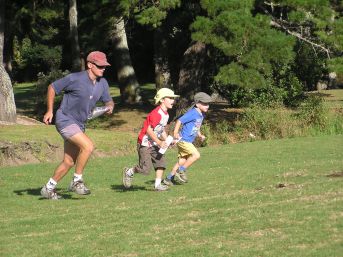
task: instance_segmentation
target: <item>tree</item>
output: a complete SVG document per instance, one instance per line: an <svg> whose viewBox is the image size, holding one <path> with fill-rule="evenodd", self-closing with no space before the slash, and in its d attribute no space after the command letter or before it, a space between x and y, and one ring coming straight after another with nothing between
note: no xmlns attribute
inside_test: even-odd
<svg viewBox="0 0 343 257"><path fill-rule="evenodd" d="M11 49L13 58L13 66L12 79L18 81L33 81L37 79L37 74L41 72L46 74L52 70L59 69L62 61L62 44L67 41L70 46L68 35L68 18L64 17L66 5L64 1L26 1L12 0L14 1L7 1L11 3L9 10L11 17L6 13L7 21L6 19L7 26L11 25L12 39L13 45ZM69 62L70 53L68 56L68 64Z"/></svg>
<svg viewBox="0 0 343 257"><path fill-rule="evenodd" d="M292 48L294 44L294 40L279 32L270 28L270 23L268 18L262 15L257 15L253 16L252 11L254 7L253 1L247 0L235 0L231 1L219 0L217 1L202 1L202 6L207 12L209 16L198 16L196 20L192 25L193 34L191 38L212 45L220 50L226 58L221 66L215 78L217 82L223 85L236 85L240 87L251 88L262 88L272 81L274 75L278 73L292 62L294 58L294 54Z"/></svg>
<svg viewBox="0 0 343 257"><path fill-rule="evenodd" d="M141 102L140 90L139 85L131 61L130 53L127 41L126 33L125 29L125 25L123 17L118 18L112 17L112 25L110 29L110 38L114 49L114 53L116 57L117 78L118 78L120 88L121 100L124 103L132 104Z"/></svg>
<svg viewBox="0 0 343 257"><path fill-rule="evenodd" d="M154 53L155 75L155 82L156 88L157 90L164 87L171 87L171 80L170 67L168 55L168 39L164 30L164 26L162 26L155 29L154 34Z"/></svg>
<svg viewBox="0 0 343 257"><path fill-rule="evenodd" d="M82 68L80 54L80 49L78 37L78 31L77 10L77 0L69 0L69 13L70 33L70 39L71 51L72 67L72 71L80 71Z"/></svg>
<svg viewBox="0 0 343 257"><path fill-rule="evenodd" d="M124 12L128 16L134 15L135 18L140 24L145 25L154 30L154 37L152 41L154 42L154 55L155 77L156 90L163 87L171 87L171 69L169 61L170 33L170 24L167 18L168 12L180 6L181 2L180 0L152 1L130 1L130 3L126 0L121 0L121 7Z"/></svg>
<svg viewBox="0 0 343 257"><path fill-rule="evenodd" d="M184 54L183 60L180 71L178 84L176 86L176 90L182 97L177 104L176 113L178 115L185 109L189 106L193 96L197 92L202 91L202 86L204 85L206 69L207 60L206 45L200 42L195 42L190 46Z"/></svg>
<svg viewBox="0 0 343 257"><path fill-rule="evenodd" d="M0 121L11 122L16 122L16 109L12 85L10 78L7 72L4 67L3 62L4 42L4 38L5 32L4 34L5 11L5 0L0 0Z"/></svg>
<svg viewBox="0 0 343 257"><path fill-rule="evenodd" d="M256 2L256 9L267 15L271 18L270 22L271 26L297 39L300 45L307 44L308 46L302 48L308 53L304 53L298 49L297 53L299 53L307 59L320 58L320 62L324 64L319 72L319 77L316 73L317 81L320 79L321 72L336 72L343 76L343 23L342 15L343 5L342 1L338 0L299 1L285 0L273 2L274 1L264 1L260 0ZM313 67L306 63L312 70L312 74L314 69L318 69L315 62ZM299 74L303 77L307 77L307 74ZM300 67L301 69L304 63L301 63ZM311 84L307 87L311 88Z"/></svg>

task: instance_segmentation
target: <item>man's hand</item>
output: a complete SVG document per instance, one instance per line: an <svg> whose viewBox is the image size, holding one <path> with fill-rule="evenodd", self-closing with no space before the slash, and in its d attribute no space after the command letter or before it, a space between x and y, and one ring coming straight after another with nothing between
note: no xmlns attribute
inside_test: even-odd
<svg viewBox="0 0 343 257"><path fill-rule="evenodd" d="M113 106L107 106L108 110L106 113L107 114L112 114L113 112Z"/></svg>
<svg viewBox="0 0 343 257"><path fill-rule="evenodd" d="M52 112L46 112L43 118L43 122L47 125L48 125L52 122L53 114Z"/></svg>
<svg viewBox="0 0 343 257"><path fill-rule="evenodd" d="M115 102L111 101L106 103L105 104L108 110L106 113L107 114L112 114L113 112L114 107L114 103Z"/></svg>

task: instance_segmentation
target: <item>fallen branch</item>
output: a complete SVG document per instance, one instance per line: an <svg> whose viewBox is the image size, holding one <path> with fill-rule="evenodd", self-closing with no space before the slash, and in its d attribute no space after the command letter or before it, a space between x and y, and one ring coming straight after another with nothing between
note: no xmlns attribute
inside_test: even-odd
<svg viewBox="0 0 343 257"><path fill-rule="evenodd" d="M329 60L330 58L330 53L331 51L327 48L308 39L302 36L301 35L300 33L289 30L288 28L282 25L274 20L271 20L271 25L275 27L280 28L287 32L287 33L296 37L301 40L306 42L310 44L314 47L320 48L321 50L325 51L328 57Z"/></svg>

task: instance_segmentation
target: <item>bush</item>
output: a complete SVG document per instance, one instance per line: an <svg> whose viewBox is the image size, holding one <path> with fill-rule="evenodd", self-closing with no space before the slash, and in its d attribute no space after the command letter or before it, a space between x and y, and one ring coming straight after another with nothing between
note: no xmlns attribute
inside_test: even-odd
<svg viewBox="0 0 343 257"><path fill-rule="evenodd" d="M288 137L292 137L298 135L298 130L294 128L298 125L296 120L292 119L290 112L286 108L280 107L271 108L267 108L259 106L254 106L254 107L247 109L244 113L241 120L238 123L239 130L243 132L246 135L240 135L240 139L247 140L248 137L256 139L267 139Z"/></svg>
<svg viewBox="0 0 343 257"><path fill-rule="evenodd" d="M30 81L35 80L38 73L42 72L46 74L51 71L59 69L62 59L62 47L60 46L50 47L46 45L35 43L37 44L33 44L29 38L24 38L21 43L15 38L13 43L14 59L14 76L15 80L21 81L30 80Z"/></svg>
<svg viewBox="0 0 343 257"><path fill-rule="evenodd" d="M326 125L327 119L328 110L324 105L324 101L322 97L318 95L312 94L310 94L300 106L300 110L297 116L298 116L299 119L303 120L304 124L302 125L307 126L311 126L311 125L319 128L320 129L324 129Z"/></svg>
<svg viewBox="0 0 343 257"><path fill-rule="evenodd" d="M324 101L320 96L310 94L296 111L279 106L275 106L274 108L266 108L263 106L256 105L250 108L247 108L241 118L236 124L235 130L236 138L239 138L239 141L247 141L253 139L263 139L286 138L300 136L331 134L339 134L343 133L343 118L340 113L330 111L329 109L325 107Z"/></svg>

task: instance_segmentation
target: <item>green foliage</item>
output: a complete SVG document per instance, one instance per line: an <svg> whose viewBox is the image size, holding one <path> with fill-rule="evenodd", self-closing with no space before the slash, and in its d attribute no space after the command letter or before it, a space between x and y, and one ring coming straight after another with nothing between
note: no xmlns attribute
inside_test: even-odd
<svg viewBox="0 0 343 257"><path fill-rule="evenodd" d="M192 26L192 38L209 44L220 50L224 57L220 59L218 71L214 77L215 81L215 89L228 98L231 103L242 106L256 102L283 102L285 97L284 89L279 89L278 78L286 78L283 67L289 67L293 62L295 56L292 48L295 42L293 38L287 36L280 32L275 30L270 27L270 21L265 15L253 15L254 1L202 1L202 6L207 12L209 16L198 16Z"/></svg>
<svg viewBox="0 0 343 257"><path fill-rule="evenodd" d="M301 120L303 120L304 124L304 125L308 125L312 124L320 129L324 129L327 123L327 115L328 111L324 104L324 100L321 96L313 94L309 94L300 107L300 111L298 115Z"/></svg>
<svg viewBox="0 0 343 257"><path fill-rule="evenodd" d="M305 57L310 58L319 55L325 54L325 60L328 61L332 58L341 56L343 48L343 22L341 8L341 1L320 0L312 1L304 1L300 0L296 1L292 0L283 0L277 2L277 11L271 12L274 18L282 20L287 17L285 22L283 24L292 31L297 33L306 40L299 40L304 42L307 40L306 44L311 48L311 54L307 53ZM341 73L342 69L332 63L330 69L333 71Z"/></svg>
<svg viewBox="0 0 343 257"><path fill-rule="evenodd" d="M295 62L292 70L293 70L297 77L305 86L307 90L315 90L317 82L320 80L327 71L325 61L326 56L322 53L316 53L318 54L313 53L313 48L307 44L302 42L298 42L295 48L296 54Z"/></svg>
<svg viewBox="0 0 343 257"><path fill-rule="evenodd" d="M159 27L162 23L162 21L166 18L169 11L178 7L182 4L180 0L172 0L150 1L136 1L138 0L133 1L121 0L119 4L119 7L123 12L126 16L129 16L131 11L134 15L139 24L152 26L154 28Z"/></svg>
<svg viewBox="0 0 343 257"><path fill-rule="evenodd" d="M267 139L289 137L295 136L295 134L289 134L290 130L287 128L293 127L294 123L291 118L289 114L286 110L279 108L267 108L259 106L254 106L254 107L246 109L241 120L238 125L241 131L245 131L249 135L253 135L252 137L260 139ZM296 130L293 131L296 133Z"/></svg>
<svg viewBox="0 0 343 257"><path fill-rule="evenodd" d="M256 105L246 109L245 110L241 118L237 122L235 128L236 137L245 142L249 138L249 134L253 135L253 139L267 139L291 137L314 135L337 134L343 134L343 118L337 113L328 109L322 97L318 95L314 95L310 94L300 106L293 111L277 105L272 108L267 108L263 105Z"/></svg>
<svg viewBox="0 0 343 257"><path fill-rule="evenodd" d="M15 75L18 76L23 73L28 75L30 79L36 79L37 74L41 72L46 73L52 70L56 70L60 67L62 60L62 50L61 46L50 47L46 45L40 44L32 44L32 41L28 38L24 38L20 44L16 37L13 42L14 44L13 48L14 56L14 64L16 71ZM17 80L29 79L26 77L22 78Z"/></svg>
<svg viewBox="0 0 343 257"><path fill-rule="evenodd" d="M279 77L279 79L273 83L269 83L262 87L256 88L247 88L234 85L228 85L230 86L216 84L212 87L217 91L218 91L227 99L229 99L231 106L236 107L247 107L256 104L260 106L269 107L277 106L283 104L286 106L297 106L302 99L304 90L302 85L298 79L292 72L293 71L289 71Z"/></svg>
<svg viewBox="0 0 343 257"><path fill-rule="evenodd" d="M11 27L11 33L8 33L10 40L12 40L11 35L14 35L12 43L13 47L13 54L14 60L13 65L14 71L12 75L16 81L31 81L36 80L39 72L47 73L52 70L60 68L62 61L62 45L66 37L63 33L64 25L63 21L64 15L64 3L56 1L36 1L34 4L29 1L26 3L13 3L12 8L17 8L16 12L8 23L13 24Z"/></svg>
<svg viewBox="0 0 343 257"><path fill-rule="evenodd" d="M334 71L338 73L336 74L343 74L343 57L335 57L337 58L333 58L329 60L328 61L328 68L330 71Z"/></svg>

